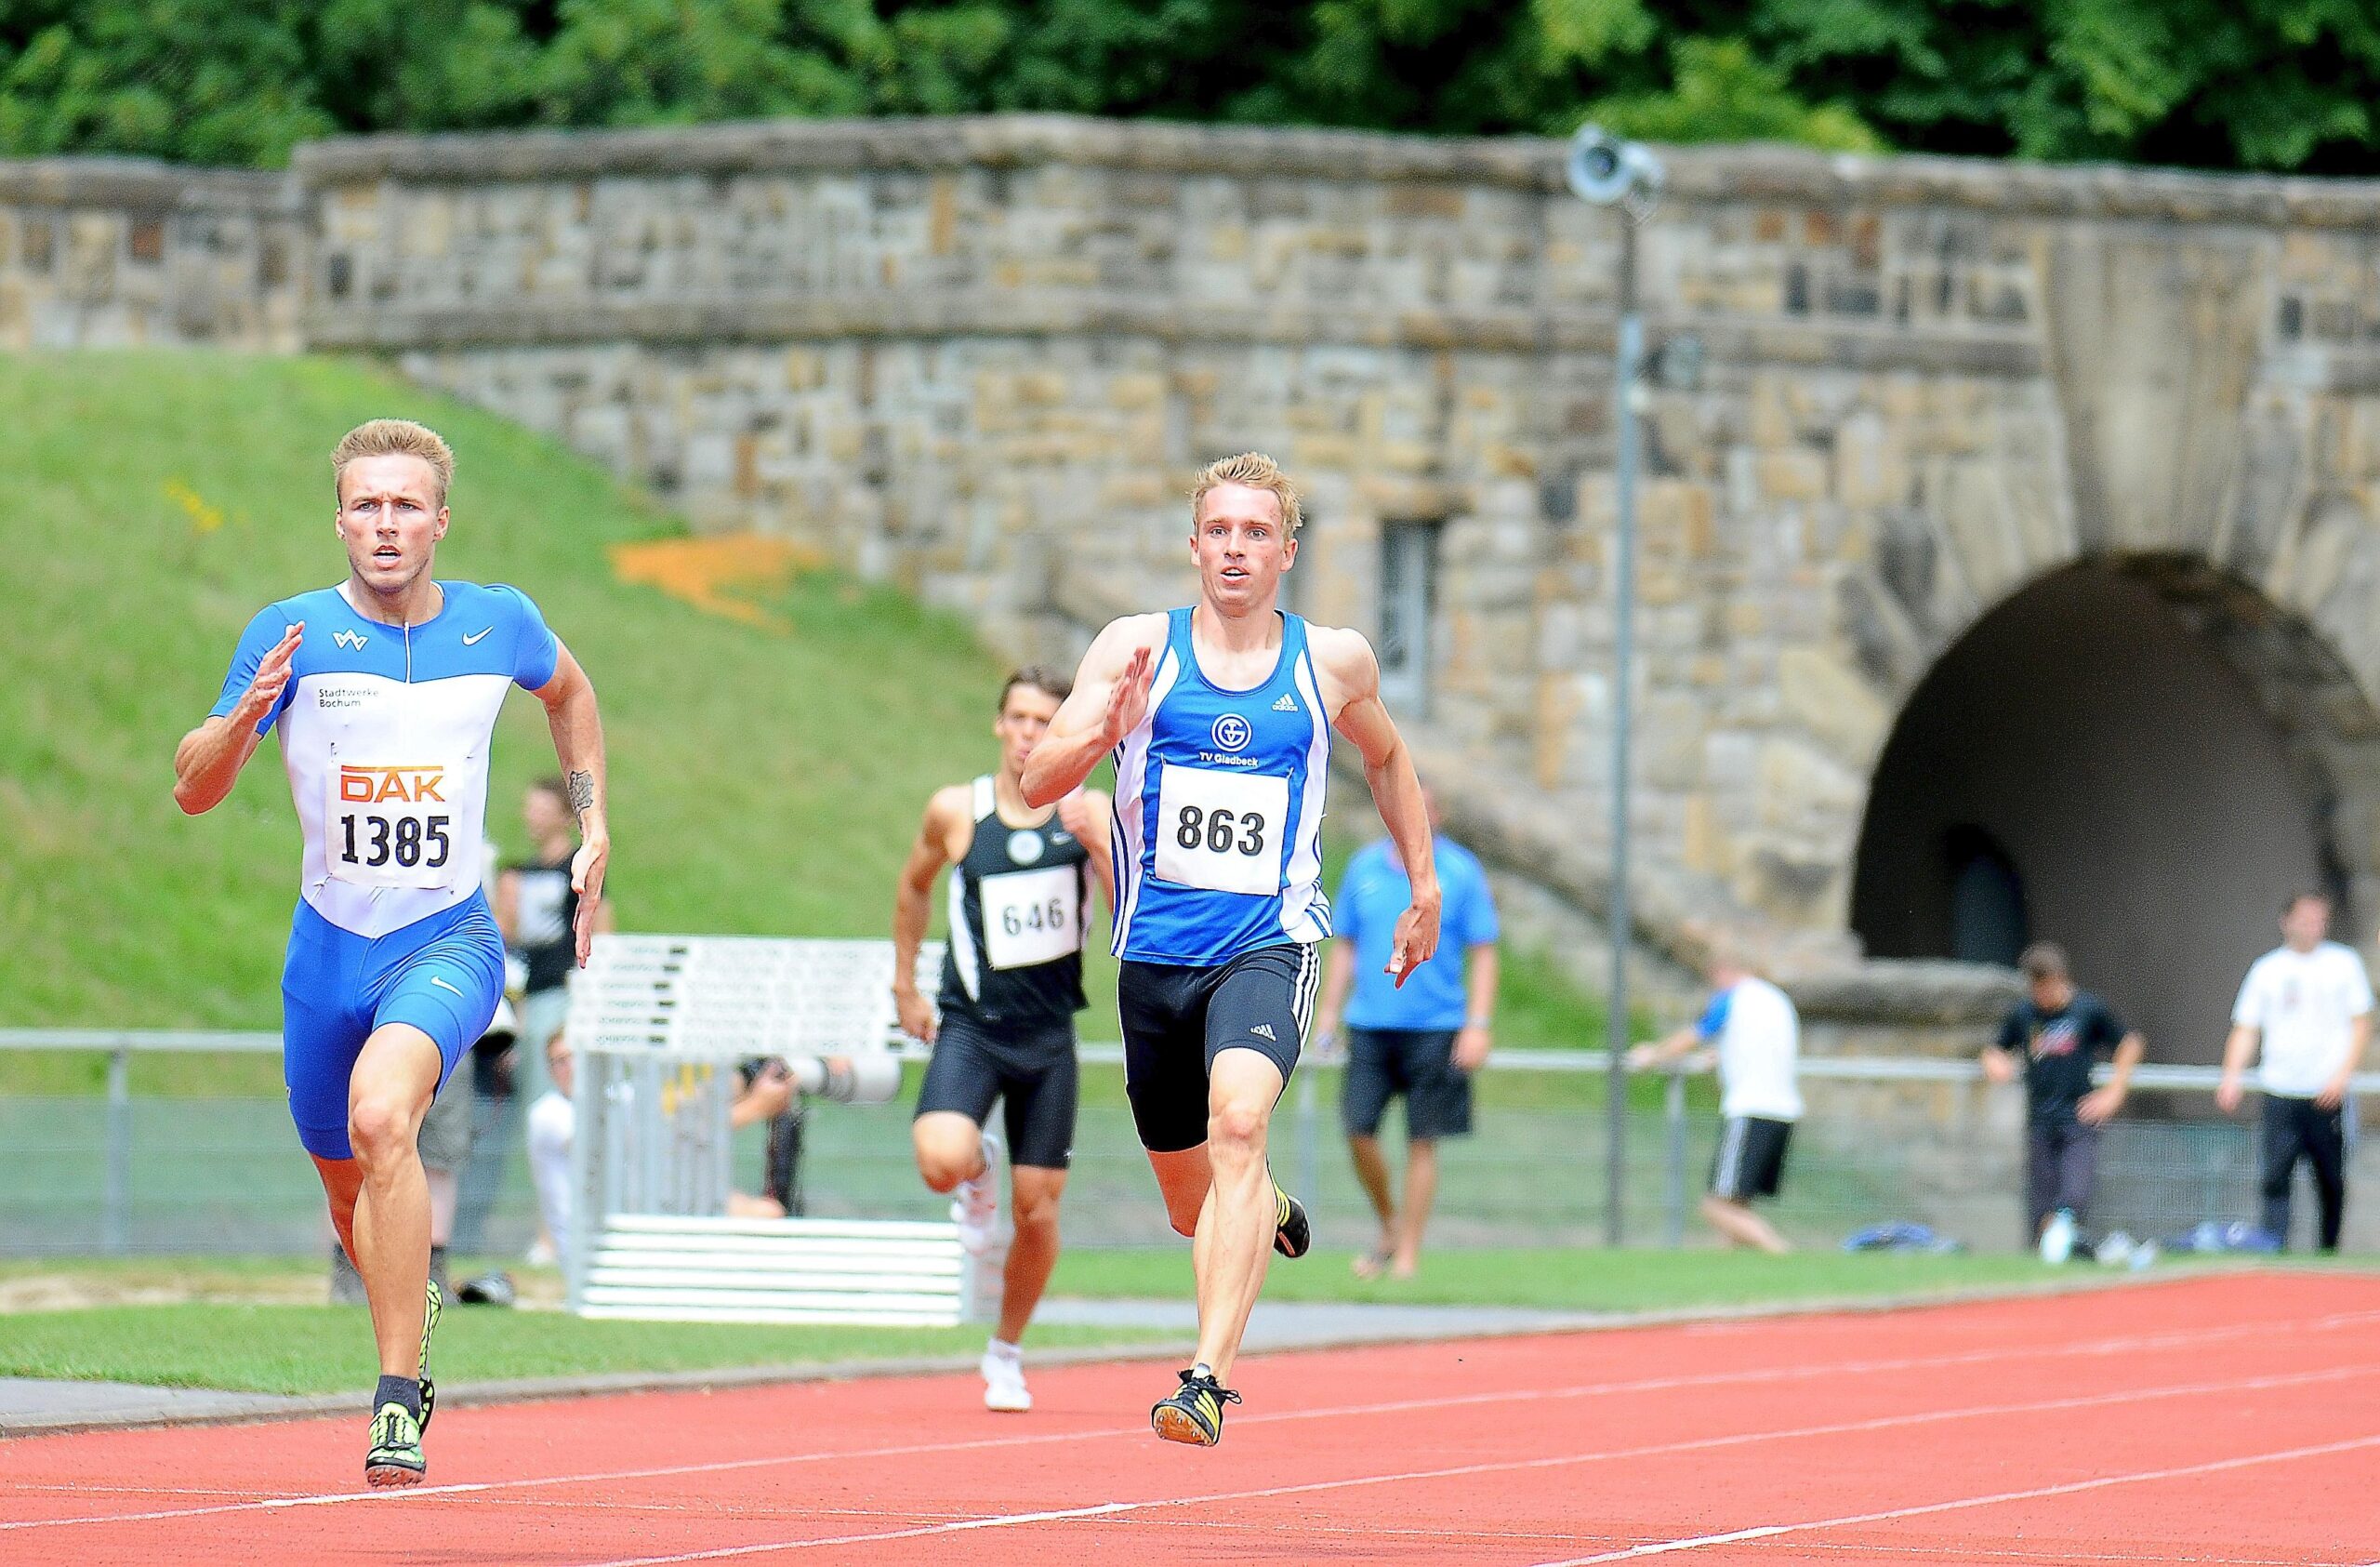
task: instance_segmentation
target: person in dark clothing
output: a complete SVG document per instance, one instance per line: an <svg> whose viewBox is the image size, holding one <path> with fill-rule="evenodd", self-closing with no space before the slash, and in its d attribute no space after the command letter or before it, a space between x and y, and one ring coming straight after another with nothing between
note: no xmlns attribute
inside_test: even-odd
<svg viewBox="0 0 2380 1567"><path fill-rule="evenodd" d="M993 1243L999 1137L985 1126L996 1098L1004 1102L1014 1236L1004 1266L1000 1321L981 1363L988 1409L1020 1413L1031 1408L1018 1346L1058 1255L1058 1208L1070 1161L1078 1096L1075 1015L1085 1006L1080 963L1094 886L1114 908L1113 868L1104 848L1110 803L1103 793L1078 790L1038 812L1024 803L1018 778L1072 684L1055 671L1029 666L1012 674L1000 695L993 733L1001 744L1000 770L933 794L897 885L893 925L894 996L903 1030L934 1047L912 1122L917 1166L932 1191L954 1193L953 1215L968 1250L982 1253ZM948 943L937 1002L930 1004L915 982L918 954L928 927L932 886L948 867Z"/></svg>
<svg viewBox="0 0 2380 1567"><path fill-rule="evenodd" d="M2104 1000L2073 985L2065 951L2051 942L2036 942L2019 957L2029 996L2007 1013L1994 1045L1983 1051L1981 1065L1995 1084L2013 1082L2021 1065L2027 1091L2029 1237L2041 1247L2045 1260L2064 1262L2089 1207L2095 1185L2099 1129L2120 1110L2132 1073L2145 1055L2145 1041L2137 1031L2128 1029ZM2092 1069L2103 1055L2113 1055L2112 1076L2105 1087L2092 1087Z"/></svg>

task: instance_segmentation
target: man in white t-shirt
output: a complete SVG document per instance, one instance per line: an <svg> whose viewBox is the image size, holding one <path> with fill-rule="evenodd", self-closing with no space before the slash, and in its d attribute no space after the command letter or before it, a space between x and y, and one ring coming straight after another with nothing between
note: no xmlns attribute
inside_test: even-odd
<svg viewBox="0 0 2380 1567"><path fill-rule="evenodd" d="M1753 1198L1776 1196L1792 1132L1804 1109L1796 1080L1799 1025L1793 1004L1780 989L1752 973L1743 959L1723 947L1714 949L1704 969L1714 994L1699 1019L1656 1044L1639 1045L1630 1052L1629 1066L1639 1070L1678 1059L1701 1047L1714 1046L1723 1091L1723 1128L1701 1214L1730 1242L1780 1255L1792 1249L1772 1225L1750 1207Z"/></svg>
<svg viewBox="0 0 2380 1567"><path fill-rule="evenodd" d="M2285 904L2281 922L2285 943L2252 964L2236 1002L2215 1102L2227 1115L2237 1109L2248 1060L2261 1049L2257 1083L2265 1097L2262 1134L2263 1227L2286 1245L2295 1166L2301 1158L2310 1166L2320 1205L2320 1246L2326 1253L2338 1248L2345 1198L2346 1110L2349 1084L2371 1033L2374 997L2364 964L2353 949L2326 939L2332 910L2330 899L2320 893L2300 893Z"/></svg>

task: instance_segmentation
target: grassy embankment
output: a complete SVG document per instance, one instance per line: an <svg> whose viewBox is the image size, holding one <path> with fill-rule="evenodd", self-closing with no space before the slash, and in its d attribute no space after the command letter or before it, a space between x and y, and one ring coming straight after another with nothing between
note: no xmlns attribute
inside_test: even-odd
<svg viewBox="0 0 2380 1567"><path fill-rule="evenodd" d="M993 761L987 707L1001 671L958 619L825 570L734 590L733 618L620 578L609 547L683 536L682 524L551 441L353 362L179 352L0 357L0 548L11 564L11 607L0 629L0 1026L271 1029L295 870L295 819L271 742L223 807L193 822L169 800L171 749L214 699L238 631L263 603L339 578L325 453L341 431L377 413L417 416L446 432L458 452L454 528L438 555L443 575L523 585L600 684L610 752L615 891L624 929L863 936L885 930L891 883L927 793ZM1602 1014L1538 956L1508 959L1502 1036L1507 1047L1598 1042ZM517 850L519 791L553 764L540 710L522 693L509 705L497 743L488 827ZM135 1063L136 1093L278 1095L278 1065L268 1058L150 1056ZM105 1079L99 1056L0 1056L0 1092L95 1094ZM1086 1037L1113 1037L1112 966L1100 955ZM1360 834L1369 807L1342 790L1338 823Z"/></svg>

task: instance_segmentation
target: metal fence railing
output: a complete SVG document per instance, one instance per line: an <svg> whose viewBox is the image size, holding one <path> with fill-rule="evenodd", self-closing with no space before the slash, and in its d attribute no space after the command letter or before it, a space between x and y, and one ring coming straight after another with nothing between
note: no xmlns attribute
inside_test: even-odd
<svg viewBox="0 0 2380 1567"><path fill-rule="evenodd" d="M103 1052L108 1064L104 1095L0 1095L0 1255L308 1254L329 1244L319 1191L278 1096L176 1097L134 1093L133 1057L155 1052L271 1053L281 1046L272 1033L0 1029L0 1051ZM1775 1218L1796 1240L1826 1243L1862 1225L1895 1218L1921 1219L1978 1249L2011 1249L2020 1242L2021 1136L2017 1089L1986 1089L1970 1061L1819 1056L1801 1066L1811 1111L1797 1131ZM1444 1144L1435 1242L1449 1245L1599 1244L1606 1200L1601 1051L1514 1052L1497 1055L1481 1082L1478 1135ZM2145 1066L2135 1074L2136 1107L2107 1132L2095 1224L2155 1236L2257 1215L2254 1113L2219 1118L2206 1097L2217 1078L2212 1069ZM1121 1096L1117 1046L1090 1044L1065 1225L1069 1244L1116 1246L1171 1242ZM801 1178L809 1212L821 1216L935 1217L943 1204L919 1184L909 1159L907 1098L888 1105L817 1105L807 1119ZM1709 1092L1672 1077L1659 1101L1626 1117L1624 1228L1631 1242L1675 1244L1699 1237L1692 1215L1717 1132ZM1275 1123L1276 1167L1312 1206L1324 1244L1364 1244L1372 1223L1340 1142L1336 1064L1320 1059L1298 1075ZM516 1255L535 1236L536 1206L516 1135L486 1227L484 1251ZM2350 1201L2349 1247L2380 1247L2380 1228ZM738 1145L735 1168L759 1184L760 1127ZM2360 1149L2362 1190L2380 1193L2380 1143ZM2380 1073L2357 1079L2359 1096L2380 1095Z"/></svg>

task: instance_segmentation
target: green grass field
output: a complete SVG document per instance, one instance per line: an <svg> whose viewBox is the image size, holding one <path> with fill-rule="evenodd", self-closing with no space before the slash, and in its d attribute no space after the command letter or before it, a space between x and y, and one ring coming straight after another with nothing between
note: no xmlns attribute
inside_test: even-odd
<svg viewBox="0 0 2380 1567"><path fill-rule="evenodd" d="M0 1374L298 1394L368 1389L375 1371L368 1317L362 1307L195 1304L25 1313L0 1318ZM932 1328L794 1327L586 1321L555 1313L457 1308L445 1317L437 1336L432 1368L448 1386L533 1377L709 1370L752 1366L853 1366L870 1361L979 1353L985 1336L981 1327ZM1164 1341L1179 1335L1063 1325L1035 1335L1038 1345L1058 1347Z"/></svg>
<svg viewBox="0 0 2380 1567"><path fill-rule="evenodd" d="M790 631L749 628L613 578L604 546L678 532L680 525L550 442L356 364L176 353L14 357L0 364L0 535L16 576L0 682L0 993L9 1024L263 1027L276 1024L279 950L294 894L296 833L286 786L270 744L223 808L192 822L169 799L172 747L215 699L237 631L264 602L340 579L326 452L341 432L373 414L405 413L440 426L459 451L453 531L438 553L442 575L524 585L600 684L611 764L615 889L625 926L681 930L866 935L884 928L891 871L926 793L988 754L986 705L998 671L958 620L825 573L806 576L767 607ZM496 749L489 827L517 850L520 789L554 764L541 712L523 693L509 704Z"/></svg>
<svg viewBox="0 0 2380 1567"><path fill-rule="evenodd" d="M1411 1281L1359 1281L1350 1271L1351 1251L1318 1249L1294 1263L1276 1260L1267 1275L1263 1297L1275 1300L1511 1306L1569 1311L1634 1311L1736 1307L1946 1293L2037 1283L2054 1276L2030 1255L1929 1255L1805 1251L1782 1257L1699 1248L1671 1251L1540 1248L1467 1249L1424 1252L1421 1268ZM1183 1296L1193 1289L1189 1255L1186 1249L1076 1250L1063 1255L1051 1290L1057 1294L1122 1298Z"/></svg>
<svg viewBox="0 0 2380 1567"><path fill-rule="evenodd" d="M48 1281L100 1300L168 1290L192 1297L174 1304L109 1305L0 1314L0 1374L293 1393L338 1391L364 1385L372 1375L368 1327L362 1308L255 1302L253 1296L320 1290L319 1263L190 1258L45 1265L21 1261L0 1266L0 1288ZM1276 1262L1265 1287L1267 1299L1532 1307L1569 1311L1672 1310L1923 1295L2040 1283L2053 1276L2029 1257L1865 1255L1814 1252L1778 1258L1707 1251L1509 1250L1429 1253L1421 1276L1405 1282L1355 1281L1344 1252L1321 1250L1294 1264ZM435 1367L450 1385L538 1376L857 1362L919 1356L970 1354L981 1346L983 1329L792 1328L587 1321L556 1313L455 1308L441 1325ZM1062 1259L1051 1293L1081 1297L1186 1299L1190 1293L1188 1249L1068 1252ZM1157 1330L1039 1326L1029 1340L1039 1348L1138 1344L1173 1348L1180 1335Z"/></svg>
<svg viewBox="0 0 2380 1567"><path fill-rule="evenodd" d="M295 889L296 821L271 742L223 807L192 821L169 800L171 750L214 700L239 630L265 602L339 579L345 565L330 526L329 446L354 422L380 413L417 417L446 432L458 452L454 528L438 553L442 575L524 586L596 679L610 753L615 907L624 929L862 936L887 929L892 880L927 794L993 762L988 706L1001 671L959 620L823 570L756 602L772 625L746 625L615 578L605 546L681 534L683 524L554 443L356 362L173 352L0 357L0 541L13 572L12 611L0 629L0 1026L275 1027L280 952ZM1502 1035L1510 1047L1598 1043L1603 1015L1536 955L1509 955ZM498 841L519 848L519 790L554 763L541 713L523 693L509 704L497 744L488 821ZM274 1062L202 1057L139 1061L134 1087L143 1093L277 1093ZM33 1093L96 1092L105 1063L85 1056L0 1061L9 1088ZM1360 786L1341 787L1333 842L1342 849L1376 830ZM1096 955L1088 1037L1112 1036L1112 968Z"/></svg>

